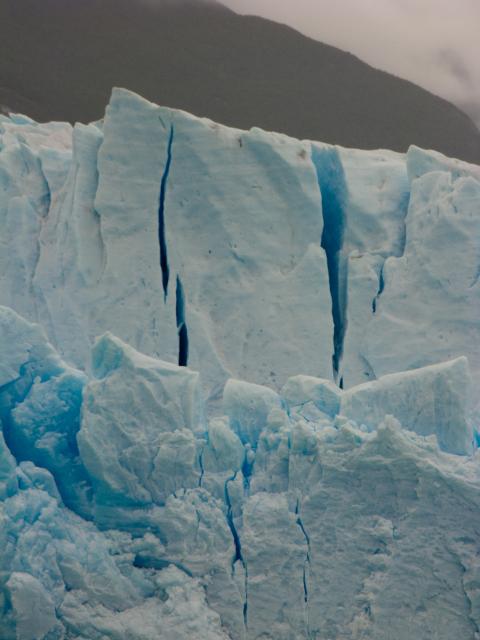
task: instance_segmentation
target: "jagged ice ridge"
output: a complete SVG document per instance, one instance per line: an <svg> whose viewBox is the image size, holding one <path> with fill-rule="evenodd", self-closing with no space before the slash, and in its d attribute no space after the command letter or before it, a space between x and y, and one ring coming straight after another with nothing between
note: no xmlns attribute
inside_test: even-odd
<svg viewBox="0 0 480 640"><path fill-rule="evenodd" d="M0 419L0 638L7 640L144 640L196 638L232 640L480 638L480 469L477 455L480 361L480 168L411 146L407 154L351 150L260 131L239 131L152 104L127 91L115 89L103 121L87 125L39 124L22 115L0 116Z"/></svg>

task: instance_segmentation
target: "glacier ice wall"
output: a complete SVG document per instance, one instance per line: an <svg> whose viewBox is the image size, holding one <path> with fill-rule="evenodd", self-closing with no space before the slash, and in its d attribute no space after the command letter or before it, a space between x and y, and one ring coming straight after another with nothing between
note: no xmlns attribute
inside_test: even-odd
<svg viewBox="0 0 480 640"><path fill-rule="evenodd" d="M67 366L48 343L42 331L7 308L0 308L0 335L4 361L0 402L4 436L0 440L1 569L0 634L5 640L46 638L139 639L201 637L212 639L361 637L384 638L387 630L396 638L475 637L480 609L478 585L479 467L472 449L472 431L467 416L468 369L465 358L389 376L342 391L329 380L300 375L290 378L280 394L264 386L231 379L225 387L221 414L206 420L199 395L200 378L192 370L145 356L109 333L101 337L93 347L91 377Z"/></svg>
<svg viewBox="0 0 480 640"><path fill-rule="evenodd" d="M0 638L7 640L138 640L198 638L233 640L469 638L480 638L478 391L480 368L480 168L413 147L406 153L350 150L254 130L242 132L150 103L127 91L115 89L103 121L86 125L38 124L23 116L0 117L0 419Z"/></svg>
<svg viewBox="0 0 480 640"><path fill-rule="evenodd" d="M0 301L45 327L50 341L71 364L88 370L90 349L96 336L110 331L143 353L175 363L181 361L199 370L212 403L218 403L226 380L232 377L280 389L290 375L297 373L335 379L346 388L392 372L423 366L468 353L472 370L477 377L480 366L478 327L479 222L478 218L479 168L412 147L406 156L388 151L365 152L300 141L254 129L248 132L233 130L179 111L158 107L124 90L114 90L103 122L89 125L40 124L3 118L0 161L2 190L0 206L4 232L0 249Z"/></svg>

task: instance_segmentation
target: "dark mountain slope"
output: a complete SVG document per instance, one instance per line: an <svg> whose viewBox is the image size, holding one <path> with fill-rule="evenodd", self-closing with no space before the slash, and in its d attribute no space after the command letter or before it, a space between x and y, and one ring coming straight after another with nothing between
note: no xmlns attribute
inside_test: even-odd
<svg viewBox="0 0 480 640"><path fill-rule="evenodd" d="M261 18L240 16L215 3L163 2L141 2L137 0L0 0L0 102L12 110L20 110L39 120L61 119L87 121L101 117L112 86L124 86L160 104L184 109L229 125L245 128L255 125L301 138L309 138L361 148L386 147L402 151L412 143L480 164L480 132L465 114L451 104L408 82L372 68L350 54L307 38L290 28Z"/></svg>

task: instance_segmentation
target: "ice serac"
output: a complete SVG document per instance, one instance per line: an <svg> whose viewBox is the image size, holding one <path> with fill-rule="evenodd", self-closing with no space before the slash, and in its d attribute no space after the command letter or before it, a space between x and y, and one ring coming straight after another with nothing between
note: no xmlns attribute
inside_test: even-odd
<svg viewBox="0 0 480 640"><path fill-rule="evenodd" d="M194 488L198 485L197 453L194 432L200 428L198 375L188 369L143 356L110 334L106 334L94 345L92 367L95 378L85 388L81 430L78 434L78 444L82 459L93 480L96 491L96 508L100 509L103 500L109 505L147 505L164 503L169 495L180 489Z"/></svg>
<svg viewBox="0 0 480 640"><path fill-rule="evenodd" d="M474 638L479 621L475 532L479 513L477 459L471 453L471 434L464 419L468 377L466 359L386 377L342 392L331 380L298 375L288 380L281 394L259 385L232 380L225 386L223 406L227 415L206 419L200 405L198 373L142 354L109 333L100 338L93 349L90 379L66 367L39 327L2 308L0 330L3 348L2 424L6 439L0 438L0 542L4 551L0 563L0 587L4 596L0 613L0 632L5 640L70 637L78 640L180 638L189 633L207 638L236 640L343 637L354 638L361 632L380 640L391 627L394 611L411 612L395 630L395 638L450 638L452 634ZM68 403L75 389L74 380L83 382L79 403Z"/></svg>
<svg viewBox="0 0 480 640"><path fill-rule="evenodd" d="M341 390L333 383L328 380L301 375L297 375L289 379L282 389L282 394L291 411L305 412L308 408L308 410L316 409L326 416L332 418L340 413L340 401L342 394Z"/></svg>
<svg viewBox="0 0 480 640"><path fill-rule="evenodd" d="M36 640L36 638L42 638L54 631L58 633L61 629L56 617L54 602L47 591L39 580L28 573L13 572L6 585L12 602L12 608L17 621L16 630L17 636L29 640Z"/></svg>
<svg viewBox="0 0 480 640"><path fill-rule="evenodd" d="M270 411L276 407L281 407L281 399L275 392L268 388L236 380L229 380L225 386L223 397L223 408L234 430L239 436L242 442L256 447L260 433L265 425Z"/></svg>
<svg viewBox="0 0 480 640"><path fill-rule="evenodd" d="M463 455L472 453L474 442L472 424L468 417L473 394L467 358L461 357L452 361L399 373L385 375L377 380L359 385L343 391L329 381L305 376L295 376L288 380L282 391L291 416L295 420L301 419L317 422L339 418L347 418L368 431L375 430L387 415L395 416L405 428L424 436L435 435L440 448L451 453Z"/></svg>
<svg viewBox="0 0 480 640"><path fill-rule="evenodd" d="M384 287L373 318L367 325L364 355L377 375L421 366L467 354L474 378L477 382L480 370L479 331L480 292L479 267L480 217L477 212L480 195L480 182L470 176L455 177L448 171L432 171L412 181L408 215L406 221L406 241L404 255L387 259L383 271Z"/></svg>
<svg viewBox="0 0 480 640"><path fill-rule="evenodd" d="M198 582L173 566L149 578L146 571L132 566L130 558L134 555L135 545L129 535L103 534L67 509L44 489L31 484L18 471L15 486L2 504L2 523L0 531L2 546L1 570L2 606L0 617L0 634L6 640L32 640L69 637L77 639L90 638L97 640L101 638L144 640L161 636L174 639L191 633L217 640L228 638L221 629L219 617L206 606L204 591Z"/></svg>
<svg viewBox="0 0 480 640"><path fill-rule="evenodd" d="M373 382L363 384L344 392L341 398L340 413L361 425L365 425L369 429L373 429L389 414L395 416L405 427L423 436L436 435L440 448L451 453L462 454L472 453L473 434L467 420L468 400L470 396L470 379L466 357L462 357L453 361L406 372L386 375Z"/></svg>
<svg viewBox="0 0 480 640"><path fill-rule="evenodd" d="M30 461L47 469L54 475L61 495L65 504L87 517L90 510L89 481L78 453L76 434L80 427L80 414L83 388L86 382L86 376L65 364L48 342L41 328L26 321L8 308L0 307L0 348L4 359L0 370L0 414L3 426L3 433L8 445L18 462Z"/></svg>
<svg viewBox="0 0 480 640"><path fill-rule="evenodd" d="M0 117L0 305L0 360L0 637L4 640L179 640L189 637L210 640L386 640L477 639L480 635L480 569L478 551L480 500L478 394L480 367L479 168L413 146L408 153L351 150L254 130L243 132L152 104L125 90L114 90L104 121L86 125L38 124L23 116Z"/></svg>

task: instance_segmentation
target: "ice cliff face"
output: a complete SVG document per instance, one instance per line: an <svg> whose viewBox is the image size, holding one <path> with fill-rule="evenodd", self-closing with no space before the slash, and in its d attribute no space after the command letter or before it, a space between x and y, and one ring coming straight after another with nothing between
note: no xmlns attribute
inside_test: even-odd
<svg viewBox="0 0 480 640"><path fill-rule="evenodd" d="M0 300L44 327L50 340L68 361L83 369L89 368L89 353L94 338L108 330L144 353L201 370L203 382L212 399L218 398L227 378L234 377L280 389L292 372L342 380L345 388L392 372L422 366L468 353L473 372L480 370L480 351L477 330L478 226L479 168L412 148L406 156L387 151L369 152L341 149L254 130L244 133L153 105L125 91L115 90L103 123L88 125L38 125L21 120L3 121L1 164L3 237Z"/></svg>
<svg viewBox="0 0 480 640"><path fill-rule="evenodd" d="M245 133L154 105L126 91L115 90L103 122L88 125L38 124L20 115L0 120L0 418L0 638L7 640L138 640L198 638L243 640L480 638L480 476L476 448L480 367L480 168L412 147L407 154L349 150L253 130Z"/></svg>

